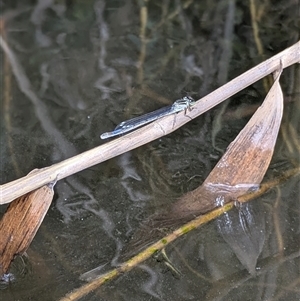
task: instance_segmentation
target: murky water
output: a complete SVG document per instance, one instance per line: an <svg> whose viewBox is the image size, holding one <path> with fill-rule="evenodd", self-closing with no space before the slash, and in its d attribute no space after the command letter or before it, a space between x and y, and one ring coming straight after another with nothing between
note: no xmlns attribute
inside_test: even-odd
<svg viewBox="0 0 300 301"><path fill-rule="evenodd" d="M253 4L259 15L255 25L247 2L239 1L150 1L145 3L133 1L47 1L2 3L1 33L18 63L18 69L11 68L10 59L2 53L1 164L1 185L24 175L36 168L42 168L104 143L99 136L124 120L170 104L178 98L188 95L198 99L238 75L296 42L300 38L297 23L297 3L282 1L275 4ZM57 300L84 283L79 277L95 267L100 274L118 265L123 251L144 220L175 202L178 198L201 184L231 142L242 128L266 95L267 82L260 81L232 98L226 107L219 106L187 124L172 134L58 182L55 188L55 199L39 231L25 257L17 258L11 268L11 280L0 285L0 300ZM117 279L106 284L82 300L299 300L299 287L299 193L299 175L242 208L236 209L219 219L180 238L165 249L171 265L152 258ZM293 66L283 71L281 82L286 99L283 124L272 163L266 175L266 179L278 176L284 171L299 165L299 66ZM263 53L259 54L258 43L262 44ZM256 37L254 29L256 25L259 30Z"/></svg>

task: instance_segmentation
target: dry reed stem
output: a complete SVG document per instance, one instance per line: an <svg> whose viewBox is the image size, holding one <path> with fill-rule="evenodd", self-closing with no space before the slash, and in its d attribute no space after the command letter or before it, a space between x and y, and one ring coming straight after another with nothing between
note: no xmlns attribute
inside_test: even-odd
<svg viewBox="0 0 300 301"><path fill-rule="evenodd" d="M38 169L24 177L0 186L0 204L9 203L15 199L33 190L53 181L62 179L92 166L100 163L152 141L170 133L174 131L192 119L197 117L238 92L269 74L280 68L280 61L283 69L300 61L300 40L297 43L239 76L209 94L196 102L191 111L187 113L187 117L184 112L178 113L174 123L174 116L168 116L124 136L100 146L43 169ZM3 48L3 41L1 38L1 45L5 53L10 50L6 47Z"/></svg>

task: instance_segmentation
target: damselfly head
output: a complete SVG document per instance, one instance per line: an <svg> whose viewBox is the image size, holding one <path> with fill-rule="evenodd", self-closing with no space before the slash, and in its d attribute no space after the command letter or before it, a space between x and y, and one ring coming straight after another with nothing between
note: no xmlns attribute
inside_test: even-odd
<svg viewBox="0 0 300 301"><path fill-rule="evenodd" d="M184 97L175 101L173 105L174 109L174 110L179 111L189 109L193 104L194 106L195 101L192 97L188 96L184 96Z"/></svg>

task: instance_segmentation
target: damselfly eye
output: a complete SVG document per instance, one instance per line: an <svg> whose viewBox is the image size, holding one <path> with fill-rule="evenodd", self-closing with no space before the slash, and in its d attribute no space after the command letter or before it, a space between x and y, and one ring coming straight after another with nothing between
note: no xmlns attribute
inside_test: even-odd
<svg viewBox="0 0 300 301"><path fill-rule="evenodd" d="M195 100L190 96L186 96L182 98L187 101L194 102Z"/></svg>

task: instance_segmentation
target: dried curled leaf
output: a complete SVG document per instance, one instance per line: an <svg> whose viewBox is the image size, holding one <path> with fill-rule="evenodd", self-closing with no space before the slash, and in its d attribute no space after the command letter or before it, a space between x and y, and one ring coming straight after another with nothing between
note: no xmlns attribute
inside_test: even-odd
<svg viewBox="0 0 300 301"><path fill-rule="evenodd" d="M0 240L0 276L7 272L10 264L16 255L22 254L26 251L40 226L45 216L52 201L54 193L52 187L46 185L17 199L10 204L0 222L0 231L1 235Z"/></svg>
<svg viewBox="0 0 300 301"><path fill-rule="evenodd" d="M161 229L170 229L192 219L196 216L204 214L235 199L245 194L250 190L259 186L267 170L272 157L280 126L283 112L283 96L279 82L280 72L261 106L257 110L247 124L235 139L229 146L223 156L200 187L188 193L181 198L170 208L164 212L158 215L152 216L143 224L140 230L134 236L128 248L136 250L148 245L152 240L162 236Z"/></svg>
<svg viewBox="0 0 300 301"><path fill-rule="evenodd" d="M218 228L224 239L230 246L238 258L251 274L254 274L257 261L263 247L265 236L265 228L263 216L259 212L255 212L251 204L245 203L240 206L238 212L233 211L218 218ZM255 116L254 125L265 130L256 132L251 138L258 147L261 147L262 151L267 151L273 153L281 121L283 110L283 97L279 81L280 74L279 74L265 100L263 105L265 109L260 111L260 115ZM271 159L271 155L265 158L266 162L261 162L254 170L257 176L251 171L250 176L247 180L251 179L261 182ZM267 114L266 109L269 107L270 114ZM262 137L259 136L262 132Z"/></svg>

